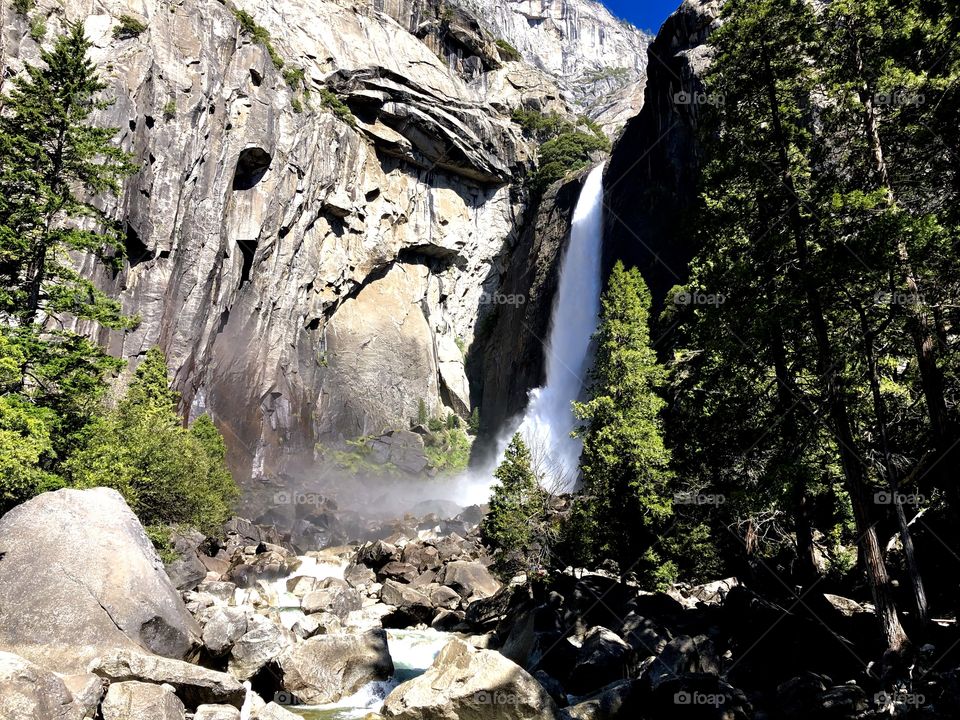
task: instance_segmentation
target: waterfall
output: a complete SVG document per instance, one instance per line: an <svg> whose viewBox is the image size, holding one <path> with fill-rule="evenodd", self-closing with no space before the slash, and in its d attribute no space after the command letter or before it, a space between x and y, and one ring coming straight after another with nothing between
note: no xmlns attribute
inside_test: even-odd
<svg viewBox="0 0 960 720"><path fill-rule="evenodd" d="M574 214L568 246L561 262L560 279L551 315L550 328L545 348L546 368L546 385L531 391L527 408L519 429L541 469L546 469L559 490L571 490L577 480L581 441L570 436L577 424L570 404L579 398L591 365L591 338L596 329L600 306L603 205L603 164L590 171L582 189Z"/></svg>

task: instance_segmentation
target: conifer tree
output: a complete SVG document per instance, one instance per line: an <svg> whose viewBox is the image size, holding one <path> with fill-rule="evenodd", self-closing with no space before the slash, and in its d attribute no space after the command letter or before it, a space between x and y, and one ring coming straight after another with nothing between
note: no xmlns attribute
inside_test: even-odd
<svg viewBox="0 0 960 720"><path fill-rule="evenodd" d="M494 473L498 484L494 486L487 514L481 524L480 531L483 542L495 552L495 571L507 581L519 572L538 570L540 559L538 553L544 549L538 546L544 539L537 534L544 521L546 495L533 471L531 453L518 432L513 437L504 454L504 458Z"/></svg>
<svg viewBox="0 0 960 720"><path fill-rule="evenodd" d="M578 432L583 440L581 467L583 486L578 523L589 535L583 539L595 555L616 559L622 573L634 572L646 579L661 582L673 576L672 566L655 550L660 534L672 512L670 492L670 454L663 443L661 413L665 403L658 393L667 376L651 346L648 325L651 296L637 268L626 269L620 261L614 266L601 301L600 323L596 335L596 355L591 376L590 401L575 404L576 416L584 423Z"/></svg>

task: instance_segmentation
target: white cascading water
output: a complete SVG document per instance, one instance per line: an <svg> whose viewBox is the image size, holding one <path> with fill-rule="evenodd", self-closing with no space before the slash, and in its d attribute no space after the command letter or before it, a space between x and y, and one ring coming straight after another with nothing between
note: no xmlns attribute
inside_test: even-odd
<svg viewBox="0 0 960 720"><path fill-rule="evenodd" d="M546 385L530 392L528 405L519 430L536 457L546 464L560 489L570 490L576 482L582 442L570 435L577 425L571 403L579 398L591 365L590 341L596 329L600 306L603 217L603 164L590 171L581 192L573 217L570 240L561 264L559 284L551 316L550 329L546 346Z"/></svg>

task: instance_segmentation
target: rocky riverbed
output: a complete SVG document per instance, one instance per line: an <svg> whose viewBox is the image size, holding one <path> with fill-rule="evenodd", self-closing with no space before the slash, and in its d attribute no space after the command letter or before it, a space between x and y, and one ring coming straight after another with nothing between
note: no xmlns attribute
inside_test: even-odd
<svg viewBox="0 0 960 720"><path fill-rule="evenodd" d="M217 539L190 532L175 536L175 556L161 560L139 522L115 491L101 489L46 492L0 518L0 719L9 720L279 720L317 719L492 720L647 718L803 718L956 717L960 696L950 646L959 639L950 625L938 626L905 665L884 657L873 630L876 619L870 605L828 593L812 594L793 604L769 591L762 595L733 579L651 593L602 573L569 569L545 583L503 585L489 572L490 559L476 537L481 508L469 508L447 519L434 515L363 524L367 538L312 550L293 550L290 531L234 518Z"/></svg>

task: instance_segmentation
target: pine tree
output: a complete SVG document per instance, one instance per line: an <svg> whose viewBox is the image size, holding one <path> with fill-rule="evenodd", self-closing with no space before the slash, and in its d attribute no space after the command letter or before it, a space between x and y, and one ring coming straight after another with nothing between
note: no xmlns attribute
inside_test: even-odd
<svg viewBox="0 0 960 720"><path fill-rule="evenodd" d="M92 113L108 104L95 97L106 88L86 54L92 44L84 38L82 23L72 23L51 49L41 51L42 67L26 65L25 74L14 79L14 90L1 101L5 111L0 118L0 311L23 326L31 324L41 315L69 314L115 328L129 326L132 321L121 314L120 306L77 272L67 253L73 251L91 254L107 265L116 266L123 254L123 245L115 226L90 200L104 193L118 194L122 178L136 170L129 156L111 142L117 129L96 127L89 123Z"/></svg>
<svg viewBox="0 0 960 720"><path fill-rule="evenodd" d="M504 458L495 471L495 477L498 482L494 487L489 506L489 511L481 523L480 530L482 541L495 552L495 571L506 581L520 572L528 572L540 569L540 558L537 553L543 550L544 537L537 537L537 531L543 524L545 517L545 495L531 466L531 454L519 433L514 435L504 454Z"/></svg>
<svg viewBox="0 0 960 720"><path fill-rule="evenodd" d="M84 431L85 444L65 462L65 473L71 484L77 487L105 486L118 489L145 525L186 524L208 531L214 530L229 517L231 503L237 494L237 488L225 466L225 450L221 436L209 418L202 416L185 429L175 409L179 395L169 387L168 373L163 353L154 347L139 365L129 388L115 410L92 422Z"/></svg>
<svg viewBox="0 0 960 720"><path fill-rule="evenodd" d="M575 413L584 424L578 432L584 441L581 462L583 489L581 525L592 529L591 536L582 539L596 557L614 557L623 573L634 572L648 580L660 582L671 578L673 567L656 552L658 536L673 512L670 494L670 454L663 443L661 415L665 403L658 393L667 376L651 347L648 324L651 296L637 268L626 270L620 261L614 267L601 301L600 324L596 335L597 349L591 377L590 401L575 404Z"/></svg>

